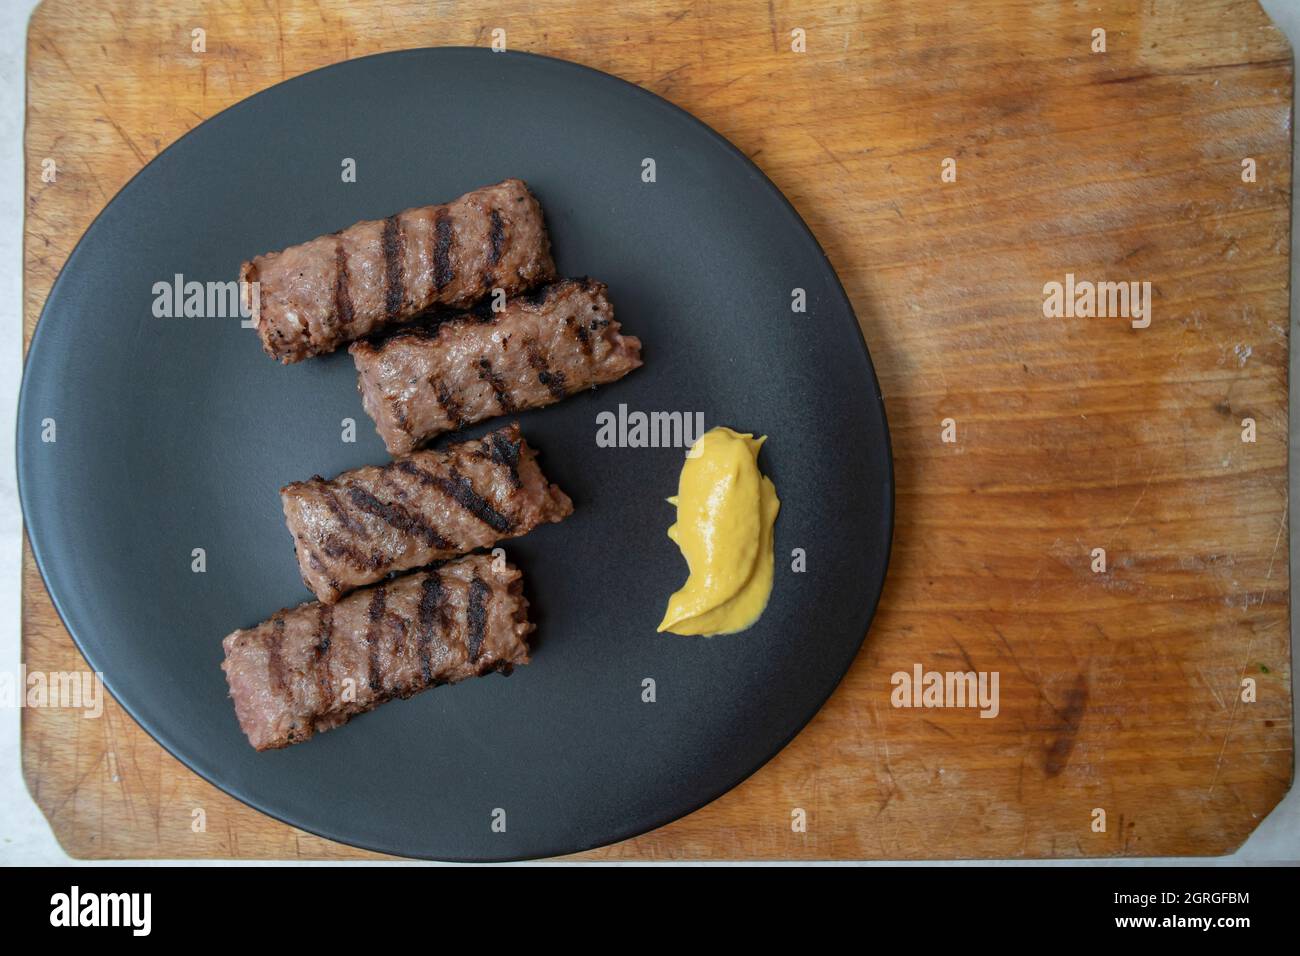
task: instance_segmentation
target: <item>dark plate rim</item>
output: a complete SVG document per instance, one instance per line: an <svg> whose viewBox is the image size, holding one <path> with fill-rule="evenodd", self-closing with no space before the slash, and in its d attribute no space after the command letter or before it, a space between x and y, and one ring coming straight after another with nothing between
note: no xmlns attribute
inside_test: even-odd
<svg viewBox="0 0 1300 956"><path fill-rule="evenodd" d="M805 729L843 681L864 643L882 597L890 563L895 520L895 484L892 445L884 402L876 372L852 303L818 239L793 204L757 164L720 133L688 111L657 94L619 76L569 60L526 51L495 52L471 45L402 48L339 61L276 83L233 104L205 119L200 126L236 109L243 109L272 91L314 75L380 57L399 57L438 51L457 51L546 61L553 66L617 82L660 109L665 108L690 122L757 174L757 184L780 202L826 261L841 303L852 318L858 346L876 387L871 391L878 408L884 440L886 472L883 490L887 508L885 554L879 581L874 583L875 594L861 626L861 636L840 668L836 679L807 714L800 718L791 734L750 769L683 812L671 812L654 818L650 825L635 824L612 837L577 849L561 846L534 854L473 857L420 856L350 838L280 816L254 799L200 771L159 736L166 733L142 720L130 704L118 696L101 668L92 660L66 619L62 602L50 586L41 546L29 531L31 510L28 497L23 436L26 429L30 355L38 348L45 326L46 307L60 287L87 239L112 204L134 187L141 176L199 126L185 132L136 172L101 209L78 239L50 289L24 358L15 432L15 466L24 532L51 603L81 655L116 701L147 735L191 772L247 806L279 822L325 839L364 850L401 858L454 863L520 862L586 852L649 833L698 811L745 782L779 754Z"/></svg>

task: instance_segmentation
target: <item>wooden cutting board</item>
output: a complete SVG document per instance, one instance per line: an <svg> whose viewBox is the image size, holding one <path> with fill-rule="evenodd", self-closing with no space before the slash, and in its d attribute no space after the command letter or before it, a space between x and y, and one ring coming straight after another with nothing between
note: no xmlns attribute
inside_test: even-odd
<svg viewBox="0 0 1300 956"><path fill-rule="evenodd" d="M897 525L889 583L868 640L844 683L808 728L761 772L710 806L658 832L586 855L599 859L1062 857L1226 853L1239 845L1288 790L1293 764L1289 639L1287 389L1292 60L1287 43L1253 2L1081 4L977 0L964 4L671 2L629 4L538 2L197 2L48 0L33 16L28 40L26 331L29 337L52 282L80 234L121 185L165 146L214 113L285 78L344 59L417 45L488 45L502 28L509 48L559 56L625 77L689 110L749 154L788 196L817 235L851 296L882 382L897 468ZM347 858L368 855L307 835L248 809L188 772L111 704L101 720L51 708L23 712L24 770L30 789L66 850L79 857ZM999 710L893 707L891 674L921 670L999 674ZM1151 319L1044 316L1045 286L1078 281L1150 282ZM27 554L23 624L26 667L45 672L84 668ZM55 161L56 181L41 180L45 159ZM195 29L205 30L205 53L192 50Z"/></svg>

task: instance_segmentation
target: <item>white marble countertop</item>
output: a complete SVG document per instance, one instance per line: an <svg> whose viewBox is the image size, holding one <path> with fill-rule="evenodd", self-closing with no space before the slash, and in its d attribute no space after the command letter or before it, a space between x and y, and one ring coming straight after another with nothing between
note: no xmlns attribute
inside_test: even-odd
<svg viewBox="0 0 1300 956"><path fill-rule="evenodd" d="M20 662L20 590L21 522L16 490L13 430L21 364L22 294L23 156L26 26L36 0L0 0L0 383L0 507L0 670L16 675ZM0 865L76 863L64 853L28 793L21 775L19 737L21 710L0 707ZM1294 788L1234 856L1209 860L1183 861L1166 859L1150 860L1097 861L1097 865L1192 862L1220 865L1300 861L1300 792ZM1264 0L1262 5L1289 37L1293 49L1300 48L1300 0ZM1295 317L1300 314L1300 283L1295 276L1300 257L1296 252L1298 237L1293 228L1292 381L1300 381L1294 352ZM1295 446L1300 425L1293 391L1290 439ZM1291 554L1300 554L1300 522L1291 522ZM1292 634L1294 662L1297 630L1293 615ZM1297 465L1292 455L1292 484Z"/></svg>

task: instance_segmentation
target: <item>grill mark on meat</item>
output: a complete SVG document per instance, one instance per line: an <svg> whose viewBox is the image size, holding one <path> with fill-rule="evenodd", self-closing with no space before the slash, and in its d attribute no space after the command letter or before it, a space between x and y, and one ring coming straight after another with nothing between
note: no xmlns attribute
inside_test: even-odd
<svg viewBox="0 0 1300 956"><path fill-rule="evenodd" d="M511 441L499 433L493 433L490 437L490 455L493 462L507 468L512 486L517 489L521 487L521 481L518 471L520 445L519 441Z"/></svg>
<svg viewBox="0 0 1300 956"><path fill-rule="evenodd" d="M333 609L330 605L321 604L317 638L315 667L317 684L320 691L322 704L327 707L332 697L331 689L330 656L332 641L333 619Z"/></svg>
<svg viewBox="0 0 1300 956"><path fill-rule="evenodd" d="M429 382L433 389L435 397L447 420L453 423L453 429L458 430L466 424L463 414L463 407L443 381L435 376L430 376Z"/></svg>
<svg viewBox="0 0 1300 956"><path fill-rule="evenodd" d="M482 357L479 361L479 378L488 382L492 389L503 414L509 414L515 411L515 406L512 398L502 378L494 372L490 360Z"/></svg>
<svg viewBox="0 0 1300 956"><path fill-rule="evenodd" d="M589 332L583 323L570 316L566 320L566 329L575 337L579 344L579 348L588 366L593 356Z"/></svg>
<svg viewBox="0 0 1300 956"><path fill-rule="evenodd" d="M436 215L435 220L434 275L435 286L439 292L452 282L455 274L449 259L453 236L452 224L447 208L442 206Z"/></svg>
<svg viewBox="0 0 1300 956"><path fill-rule="evenodd" d="M500 214L495 208L490 211L490 228L489 232L490 246L488 257L489 265L495 266L500 262L501 254L506 238L502 220Z"/></svg>
<svg viewBox="0 0 1300 956"><path fill-rule="evenodd" d="M567 394L565 387L565 377L562 372L552 371L545 357L541 354L538 345L535 341L529 341L526 346L526 352L529 364L538 374L538 381L545 385L552 396L557 399L563 399Z"/></svg>
<svg viewBox="0 0 1300 956"><path fill-rule="evenodd" d="M403 403L397 399L390 397L388 401L396 422L399 427L405 430L408 423L408 417Z"/></svg>
<svg viewBox="0 0 1300 956"><path fill-rule="evenodd" d="M365 536L365 528L356 521L342 506L334 490L326 483L320 482L319 486L322 492L322 497L331 514L348 530L360 536Z"/></svg>
<svg viewBox="0 0 1300 956"><path fill-rule="evenodd" d="M395 503L404 503L409 499L408 490L394 478L393 462L390 462L381 468L378 474L377 481L391 497ZM419 510L417 502L416 512L423 518L423 513ZM435 526L434 530L439 531Z"/></svg>
<svg viewBox="0 0 1300 956"><path fill-rule="evenodd" d="M443 550L451 549L451 543L443 537L420 516L397 504L386 504L364 489L353 487L348 492L350 500L358 508L381 519L394 528L406 535L420 537L431 547Z"/></svg>
<svg viewBox="0 0 1300 956"><path fill-rule="evenodd" d="M409 460L403 459L391 463L394 468L414 478L424 485L431 486L435 484L436 480L435 476L421 468Z"/></svg>
<svg viewBox="0 0 1300 956"><path fill-rule="evenodd" d="M418 643L422 675L426 685L434 683L430 657L430 647L436 626L445 619L444 606L446 595L439 573L435 570L430 572L428 576L422 583L422 590L419 608L419 632Z"/></svg>
<svg viewBox="0 0 1300 956"><path fill-rule="evenodd" d="M394 215L384 220L381 244L385 262L385 317L388 322L394 321L401 312L404 295L403 285L404 265L404 240L398 216Z"/></svg>
<svg viewBox="0 0 1300 956"><path fill-rule="evenodd" d="M302 321L301 326L301 332L304 342L306 348L310 350L314 348L312 341L312 333L311 326L309 321Z"/></svg>
<svg viewBox="0 0 1300 956"><path fill-rule="evenodd" d="M285 619L278 614L273 620L272 629L266 641L268 657L268 669L273 689L278 693L283 693L287 691L286 671L282 654L282 645L285 635Z"/></svg>
<svg viewBox="0 0 1300 956"><path fill-rule="evenodd" d="M336 278L334 292L334 308L336 320L340 325L346 326L352 323L354 316L354 312L349 288L350 280L347 256L343 243L340 238L335 245Z"/></svg>
<svg viewBox="0 0 1300 956"><path fill-rule="evenodd" d="M365 640L368 650L368 681L370 689L377 692L382 689L383 683L380 678L377 648L378 634L384 616L386 604L386 587L381 584L375 588L368 606L367 614L369 623L365 635Z"/></svg>
<svg viewBox="0 0 1300 956"><path fill-rule="evenodd" d="M436 522L424 514L417 501L415 508L415 517L423 521L435 537L437 543L429 545L443 551L453 552L461 549L452 541L446 537ZM379 480L393 495L399 501L404 501L408 496L407 489L400 484L394 477L394 471L401 471L394 462L390 462L381 469L379 475Z"/></svg>
<svg viewBox="0 0 1300 956"><path fill-rule="evenodd" d="M470 662L477 662L484 638L486 626L486 605L490 587L476 572L470 583L467 611L468 634L466 639Z"/></svg>
<svg viewBox="0 0 1300 956"><path fill-rule="evenodd" d="M511 530L514 525L512 520L496 511L491 504L479 495L465 476L452 467L449 476L432 476L433 484L471 513L499 533L505 533Z"/></svg>
<svg viewBox="0 0 1300 956"><path fill-rule="evenodd" d="M556 285L544 285L521 297L529 304L535 307L539 308L547 302L554 291Z"/></svg>
<svg viewBox="0 0 1300 956"><path fill-rule="evenodd" d="M319 543L321 550L329 557L336 559L342 557L356 568L365 569L375 567L375 560L373 554L368 557L350 542L333 533L325 534ZM368 538L367 530L342 507L333 489L323 482L317 483L322 491L322 497L331 513L347 531L361 538Z"/></svg>
<svg viewBox="0 0 1300 956"><path fill-rule="evenodd" d="M343 558L356 569L361 570L369 569L375 566L374 556L363 555L358 549L349 542L343 540L334 534L327 534L321 544L321 549L328 557L336 559Z"/></svg>
<svg viewBox="0 0 1300 956"><path fill-rule="evenodd" d="M559 401L567 396L566 380L563 373L546 370L539 372L539 381L546 386L551 395Z"/></svg>

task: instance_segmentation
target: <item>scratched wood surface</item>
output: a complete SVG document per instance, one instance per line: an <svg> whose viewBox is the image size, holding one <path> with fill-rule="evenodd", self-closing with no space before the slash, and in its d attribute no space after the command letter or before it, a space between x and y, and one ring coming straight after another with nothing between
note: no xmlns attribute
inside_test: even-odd
<svg viewBox="0 0 1300 956"><path fill-rule="evenodd" d="M1226 853L1240 844L1285 793L1292 777L1287 540L1287 380L1292 61L1288 45L1253 2L1082 4L976 0L963 5L655 0L634 4L533 2L193 2L48 0L32 17L28 45L25 312L29 336L53 280L79 235L122 184L165 146L217 111L285 78L350 57L419 45L487 45L499 26L511 47L565 57L621 76L671 99L726 135L764 169L812 226L851 295L880 377L894 439L898 524L889 584L866 645L843 684L812 724L761 772L709 807L652 834L587 855L603 859L1019 857ZM236 802L185 770L112 703L99 721L65 710L26 710L22 746L27 784L65 849L80 857L352 858L368 855L291 829ZM890 675L913 668L999 672L1001 713L990 720L969 710L892 708ZM1152 324L1137 330L1124 318L1043 318L1043 286L1070 273L1081 279L1152 282ZM23 654L30 670L61 671L84 667L26 555ZM1092 572L1092 549L1106 549L1107 571ZM193 29L206 30L206 53L191 52ZM957 442L941 442L941 421L954 419ZM940 180L944 158L956 159L956 182ZM1093 28L1106 30L1106 52L1092 52ZM41 181L44 159L56 160L57 181ZM1257 441L1242 442L1244 418L1256 421ZM1256 182L1242 182L1244 158L1256 161ZM1242 701L1243 679L1254 679L1257 700ZM806 833L791 827L794 809L806 811ZM793 30L805 30L806 52L792 50Z"/></svg>

